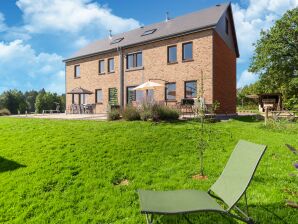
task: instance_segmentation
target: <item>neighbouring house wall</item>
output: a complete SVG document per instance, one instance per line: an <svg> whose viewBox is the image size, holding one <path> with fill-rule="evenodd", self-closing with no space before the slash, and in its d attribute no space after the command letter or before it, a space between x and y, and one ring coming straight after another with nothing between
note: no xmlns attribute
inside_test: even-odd
<svg viewBox="0 0 298 224"><path fill-rule="evenodd" d="M213 50L214 54L213 63L214 76L213 81L213 100L220 102L220 107L217 112L219 113L236 114L236 56L235 51L229 48L225 42L219 35L216 31L214 31L213 40L214 38Z"/></svg>
<svg viewBox="0 0 298 224"><path fill-rule="evenodd" d="M201 79L201 72L203 72L204 86L204 95L207 103L212 103L213 96L212 69L212 51L213 37L212 30L208 30L201 32L148 44L137 47L124 50L124 101L126 105L127 86L136 86L151 79L163 79L169 82L176 82L176 99L179 103L184 97L184 82L187 81L197 80L198 86ZM95 93L96 89L103 89L103 104L96 104L96 113L106 112L108 105L108 88L116 87L118 90L118 100L120 104L119 57L118 52L97 56L66 63L66 91L68 92L77 87L81 87ZM142 50L143 58L143 69L132 71L126 71L126 54ZM193 61L182 62L182 43L193 41ZM172 45L177 45L177 64L167 64L167 47ZM160 101L165 100L165 88L160 88L153 92L155 100ZM111 74L107 74L107 59L114 56L115 72ZM99 75L98 64L101 59L105 60L106 75ZM74 78L74 66L80 64L80 78ZM86 101L89 103L95 103L95 94L91 94ZM72 100L71 95L67 95L67 106L71 105ZM163 81L153 80L155 82L164 83Z"/></svg>

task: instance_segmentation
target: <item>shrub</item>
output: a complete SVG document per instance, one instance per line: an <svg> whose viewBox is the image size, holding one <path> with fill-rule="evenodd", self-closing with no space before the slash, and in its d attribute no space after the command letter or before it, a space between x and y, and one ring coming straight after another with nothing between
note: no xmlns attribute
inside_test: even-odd
<svg viewBox="0 0 298 224"><path fill-rule="evenodd" d="M113 109L109 111L108 114L108 120L112 121L113 120L119 120L120 118L120 114L119 110Z"/></svg>
<svg viewBox="0 0 298 224"><path fill-rule="evenodd" d="M128 105L123 111L122 115L125 120L130 121L136 120L140 120L140 114L138 110L136 110L138 109L130 105Z"/></svg>
<svg viewBox="0 0 298 224"><path fill-rule="evenodd" d="M5 108L4 109L0 109L0 116L10 115L11 114L9 110Z"/></svg>
<svg viewBox="0 0 298 224"><path fill-rule="evenodd" d="M166 106L162 105L161 105L156 104L152 106L152 118L154 121L165 120L167 121L172 120L178 120L179 116L179 112L176 110Z"/></svg>
<svg viewBox="0 0 298 224"><path fill-rule="evenodd" d="M140 112L140 116L141 120L145 121L149 121L148 120L152 119L152 114L151 110L143 110Z"/></svg>
<svg viewBox="0 0 298 224"><path fill-rule="evenodd" d="M142 106L142 108L140 112L140 116L141 120L146 121L152 119L152 106L150 104L144 103Z"/></svg>

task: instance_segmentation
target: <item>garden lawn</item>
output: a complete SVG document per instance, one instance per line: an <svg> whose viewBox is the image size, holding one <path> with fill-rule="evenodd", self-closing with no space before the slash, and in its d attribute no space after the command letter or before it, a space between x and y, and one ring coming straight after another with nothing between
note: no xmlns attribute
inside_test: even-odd
<svg viewBox="0 0 298 224"><path fill-rule="evenodd" d="M213 137L205 154L205 170L208 180L193 180L192 176L198 173L199 167L197 144L199 124L195 122L183 122L154 124L149 122L126 122L72 121L10 118L0 118L0 222L17 223L119 223L137 224L145 223L145 217L140 214L137 189L167 190L182 189L198 189L207 190L218 177L223 169L236 143L242 139L269 146L261 162L247 193L251 216L260 223L298 223L298 210L285 206L286 199L298 202L298 174L293 165L298 158L284 146L286 142L298 149L298 124L291 125L287 128L281 127L276 130L263 127L262 123L248 119L208 124L214 131ZM210 213L199 213L188 216L195 223L231 223L235 222L229 218ZM181 216L159 216L158 223L186 223ZM127 186L117 185L121 179L126 179L130 182ZM244 201L240 200L240 207L244 205Z"/></svg>

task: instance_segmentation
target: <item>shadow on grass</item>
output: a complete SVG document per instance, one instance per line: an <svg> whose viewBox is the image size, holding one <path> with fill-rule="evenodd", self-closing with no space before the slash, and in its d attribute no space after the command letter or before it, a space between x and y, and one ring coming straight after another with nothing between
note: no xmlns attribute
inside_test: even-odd
<svg viewBox="0 0 298 224"><path fill-rule="evenodd" d="M258 122L264 119L263 118L261 115L246 115L244 116L239 116L232 118L235 120L243 122Z"/></svg>
<svg viewBox="0 0 298 224"><path fill-rule="evenodd" d="M288 208L283 205L285 204L280 203L278 204L261 204L249 206L249 211L250 217L254 220L256 224L261 223L281 223L286 224L295 223L296 218L292 216L293 220L289 220L289 217L287 217L288 212ZM218 213L208 212L197 212L199 213L194 213L187 215L188 219L193 223L211 223L232 224L243 223L245 222L238 221L226 215L222 215ZM168 224L178 223L184 224L188 224L187 220L181 215L172 215L170 216L155 216L157 223ZM244 210L243 204L239 207ZM284 215L277 214L277 211L282 214ZM293 209L293 214L295 214L294 211Z"/></svg>
<svg viewBox="0 0 298 224"><path fill-rule="evenodd" d="M0 173L8 171L12 171L22 167L26 167L27 166L18 163L14 161L6 159L0 156Z"/></svg>

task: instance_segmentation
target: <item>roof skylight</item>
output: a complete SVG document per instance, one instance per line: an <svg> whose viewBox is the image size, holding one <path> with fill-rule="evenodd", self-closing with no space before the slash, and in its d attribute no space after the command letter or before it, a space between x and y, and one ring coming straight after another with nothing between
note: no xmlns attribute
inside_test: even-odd
<svg viewBox="0 0 298 224"><path fill-rule="evenodd" d="M152 30L148 30L144 31L144 32L141 36L149 35L154 33L157 29L150 29Z"/></svg>
<svg viewBox="0 0 298 224"><path fill-rule="evenodd" d="M111 44L115 44L120 42L125 38L123 37L119 38L118 38L112 41Z"/></svg>

